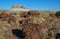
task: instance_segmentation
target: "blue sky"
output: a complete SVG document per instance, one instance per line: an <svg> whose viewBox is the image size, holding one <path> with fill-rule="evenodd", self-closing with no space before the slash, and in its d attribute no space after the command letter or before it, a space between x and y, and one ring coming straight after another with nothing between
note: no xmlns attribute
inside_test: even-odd
<svg viewBox="0 0 60 39"><path fill-rule="evenodd" d="M3 9L7 10L11 9L12 5L17 4L22 5L28 8L28 9L39 10L58 10L59 12L60 8L60 0L0 0L0 10L4 10Z"/></svg>

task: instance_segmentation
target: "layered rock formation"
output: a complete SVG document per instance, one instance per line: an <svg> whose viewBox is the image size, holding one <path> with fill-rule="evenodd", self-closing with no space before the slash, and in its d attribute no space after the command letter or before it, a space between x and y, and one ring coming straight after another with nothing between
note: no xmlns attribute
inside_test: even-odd
<svg viewBox="0 0 60 39"><path fill-rule="evenodd" d="M8 11L13 12L20 12L25 11L29 11L29 9L28 9L23 6L21 6L16 4L14 5L13 5L11 9Z"/></svg>

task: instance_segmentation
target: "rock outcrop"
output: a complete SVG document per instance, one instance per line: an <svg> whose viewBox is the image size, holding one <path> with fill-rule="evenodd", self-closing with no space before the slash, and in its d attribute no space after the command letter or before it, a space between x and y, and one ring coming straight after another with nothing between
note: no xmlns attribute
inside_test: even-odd
<svg viewBox="0 0 60 39"><path fill-rule="evenodd" d="M18 12L29 11L29 9L28 9L23 6L21 6L16 4L14 5L13 5L11 9L10 8L9 12Z"/></svg>

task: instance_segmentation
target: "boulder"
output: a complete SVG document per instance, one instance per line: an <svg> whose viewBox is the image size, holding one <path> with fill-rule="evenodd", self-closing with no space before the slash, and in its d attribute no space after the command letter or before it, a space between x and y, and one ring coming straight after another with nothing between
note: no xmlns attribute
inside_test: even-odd
<svg viewBox="0 0 60 39"><path fill-rule="evenodd" d="M59 18L60 18L60 11L57 11L55 14L56 17Z"/></svg>
<svg viewBox="0 0 60 39"><path fill-rule="evenodd" d="M40 15L39 11L31 10L29 12L28 10L28 15L36 16Z"/></svg>

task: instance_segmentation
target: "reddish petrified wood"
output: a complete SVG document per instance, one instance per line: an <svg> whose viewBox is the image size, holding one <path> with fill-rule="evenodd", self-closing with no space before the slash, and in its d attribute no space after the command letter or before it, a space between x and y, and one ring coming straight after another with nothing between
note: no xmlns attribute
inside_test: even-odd
<svg viewBox="0 0 60 39"><path fill-rule="evenodd" d="M15 18L8 13L6 12L8 11L2 11L2 13L0 15L0 19L3 21L15 22L16 21Z"/></svg>
<svg viewBox="0 0 60 39"><path fill-rule="evenodd" d="M42 26L41 26L38 24L26 23L28 24L23 24L22 26L24 27L23 32L25 32L26 37L24 38L29 39L42 39L41 34L41 30L43 29Z"/></svg>
<svg viewBox="0 0 60 39"><path fill-rule="evenodd" d="M22 18L28 18L30 16L39 16L40 15L39 11L31 10L27 12L23 12L20 14Z"/></svg>
<svg viewBox="0 0 60 39"><path fill-rule="evenodd" d="M57 11L55 14L56 17L59 18L60 18L60 11Z"/></svg>
<svg viewBox="0 0 60 39"><path fill-rule="evenodd" d="M40 15L39 11L31 10L29 12L28 10L28 15L36 16Z"/></svg>
<svg viewBox="0 0 60 39"><path fill-rule="evenodd" d="M10 16L9 15L6 11L2 11L2 13L0 15L1 18L6 17Z"/></svg>
<svg viewBox="0 0 60 39"><path fill-rule="evenodd" d="M0 13L0 19L2 19L4 21L9 18L10 15L5 11L2 11L1 15ZM8 17L8 18L7 19L7 17Z"/></svg>
<svg viewBox="0 0 60 39"><path fill-rule="evenodd" d="M28 12L23 12L20 14L22 18L26 18L29 17L27 13Z"/></svg>

